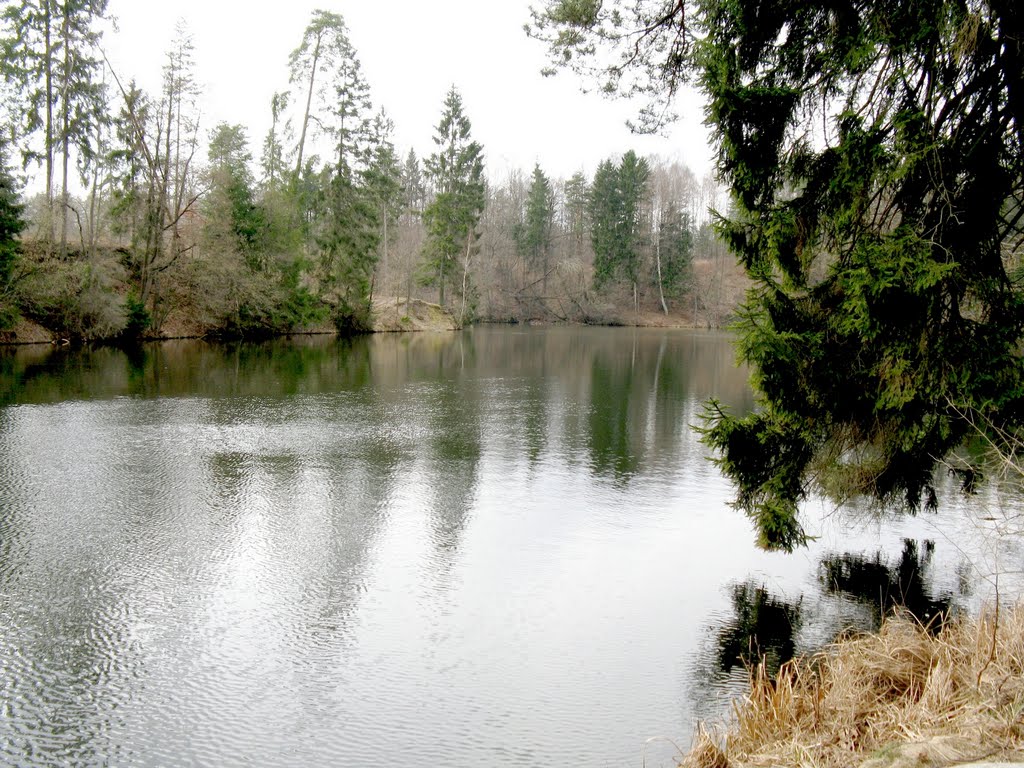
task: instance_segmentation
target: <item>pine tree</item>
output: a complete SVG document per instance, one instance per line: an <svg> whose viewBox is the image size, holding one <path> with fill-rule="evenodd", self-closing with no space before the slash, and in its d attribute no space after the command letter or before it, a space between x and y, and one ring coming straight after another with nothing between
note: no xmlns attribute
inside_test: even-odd
<svg viewBox="0 0 1024 768"><path fill-rule="evenodd" d="M208 224L224 227L230 241L221 245L238 252L251 273L266 270L266 243L267 223L265 214L255 200L254 180L249 166L252 159L244 126L221 123L214 129L208 149L210 167L208 191L205 202Z"/></svg>
<svg viewBox="0 0 1024 768"><path fill-rule="evenodd" d="M631 286L634 300L634 312L639 310L638 285L642 259L642 239L644 235L644 205L647 195L647 186L650 175L649 163L630 150L623 157L618 170L621 209L619 221L618 248L617 258L619 270Z"/></svg>
<svg viewBox="0 0 1024 768"><path fill-rule="evenodd" d="M591 236L595 255L594 270L594 286L599 289L619 278L627 282L631 287L634 300L634 309L638 309L638 286L642 257L643 213L650 170L648 163L629 150L617 166L607 159L598 166L590 192Z"/></svg>
<svg viewBox="0 0 1024 768"><path fill-rule="evenodd" d="M682 212L675 200L669 200L660 212L656 246L657 250L657 274L659 287L664 297L676 298L686 292L692 279L691 271L694 236L693 229L689 214Z"/></svg>
<svg viewBox="0 0 1024 768"><path fill-rule="evenodd" d="M324 226L318 239L321 255L322 280L334 305L334 320L340 331L361 331L369 328L370 316L371 282L378 257L381 235L378 204L371 192L365 185L360 185L352 174L334 172L329 175L325 191Z"/></svg>
<svg viewBox="0 0 1024 768"><path fill-rule="evenodd" d="M290 55L290 82L298 91L297 95L304 106L296 152L295 176L303 172L311 126L317 126L323 135L330 137L334 150L334 164L343 172L355 172L364 168L367 161L371 134L371 104L368 86L362 74L361 65L349 37L347 25L341 15L316 9L305 30L300 44Z"/></svg>
<svg viewBox="0 0 1024 768"><path fill-rule="evenodd" d="M604 160L598 165L590 189L588 201L588 213L590 221L591 239L594 255L594 287L599 290L613 280L617 268L619 244L619 220L622 205L618 169L611 160Z"/></svg>
<svg viewBox="0 0 1024 768"><path fill-rule="evenodd" d="M538 164L533 171L527 197L523 224L518 229L515 237L517 248L533 269L540 271L543 293L547 294L547 285L554 213L554 193L550 182Z"/></svg>
<svg viewBox="0 0 1024 768"><path fill-rule="evenodd" d="M261 168L263 173L262 184L264 190L273 194L279 190L285 174L284 168L285 158L284 142L288 137L289 125L284 116L289 102L289 94L285 92L276 92L271 98L271 126L264 141L261 159Z"/></svg>
<svg viewBox="0 0 1024 768"><path fill-rule="evenodd" d="M317 259L320 281L334 309L336 325L345 330L361 330L368 326L373 276L385 227L379 200L383 172L374 164L381 160L374 130L370 92L343 18L339 14L316 10L299 45L290 56L291 82L304 104L292 186L300 220L310 233L310 249ZM318 170L318 160L305 154L313 125L321 136L331 141L330 165Z"/></svg>
<svg viewBox="0 0 1024 768"><path fill-rule="evenodd" d="M404 191L402 187L402 169L391 136L395 126L382 108L373 121L372 142L368 167L363 175L366 186L377 208L377 216L380 228L380 256L378 260L381 276L389 275L389 263L390 251L395 237L398 220L402 212L404 200Z"/></svg>
<svg viewBox="0 0 1024 768"><path fill-rule="evenodd" d="M23 206L20 202L14 178L8 167L6 146L0 142L0 331L11 327L18 317L15 290L16 267L20 251L20 235L26 224L22 218Z"/></svg>
<svg viewBox="0 0 1024 768"><path fill-rule="evenodd" d="M582 172L577 172L565 183L564 190L565 218L564 225L570 239L571 244L570 253L575 258L581 258L586 234L586 225L589 190L586 178Z"/></svg>
<svg viewBox="0 0 1024 768"><path fill-rule="evenodd" d="M434 198L424 211L423 216L427 229L425 284L438 286L440 304L446 305L446 284L462 269L462 306L461 315L465 316L468 300L468 271L477 236L476 228L485 204L485 188L482 147L470 137L471 123L464 113L461 97L453 86L446 97L441 119L436 129L434 140L437 149L425 162L426 171L435 191Z"/></svg>

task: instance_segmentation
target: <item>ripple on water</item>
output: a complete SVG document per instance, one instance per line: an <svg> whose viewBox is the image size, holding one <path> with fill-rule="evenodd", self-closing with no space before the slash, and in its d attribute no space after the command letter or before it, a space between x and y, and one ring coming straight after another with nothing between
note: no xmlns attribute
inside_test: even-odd
<svg viewBox="0 0 1024 768"><path fill-rule="evenodd" d="M726 507L729 491L689 431L709 371L733 372L731 350L671 366L657 335L561 331L550 334L476 332L458 336L458 355L445 339L316 344L308 370L283 371L256 347L204 347L159 385L183 397L102 399L0 409L0 763L19 765L261 766L484 765L637 764L644 740L654 734L689 735L696 677L714 678L716 628L734 619L727 587L756 571L813 590L815 562L790 567L748 548L749 527ZM415 370L398 369L371 351L379 348L411 367L417 343L427 350Z"/></svg>

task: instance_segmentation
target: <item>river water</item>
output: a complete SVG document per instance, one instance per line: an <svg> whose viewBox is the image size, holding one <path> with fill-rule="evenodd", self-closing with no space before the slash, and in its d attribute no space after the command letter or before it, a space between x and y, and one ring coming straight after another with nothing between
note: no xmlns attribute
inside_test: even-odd
<svg viewBox="0 0 1024 768"><path fill-rule="evenodd" d="M317 337L252 344L168 342L133 351L26 348L0 350L0 762L19 765L216 766L627 766L672 764L672 740L685 748L698 718L719 716L744 685L743 659L755 648L773 663L826 642L845 626L871 627L897 596L923 614L978 602L986 584L983 545L972 545L979 524L954 506L922 517L875 518L809 503L806 518L819 540L793 555L758 551L747 519L729 506L731 493L691 428L711 395L740 412L753 407L752 395L726 335L672 330L501 327L446 334L381 335L351 340Z"/></svg>

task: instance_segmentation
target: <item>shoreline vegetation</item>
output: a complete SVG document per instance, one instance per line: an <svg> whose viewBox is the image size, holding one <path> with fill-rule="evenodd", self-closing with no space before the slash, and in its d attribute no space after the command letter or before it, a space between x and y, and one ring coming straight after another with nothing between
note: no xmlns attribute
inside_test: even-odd
<svg viewBox="0 0 1024 768"><path fill-rule="evenodd" d="M410 300L403 297L377 297L373 301L368 333L419 332L442 332L459 330L463 327L452 313L435 303L415 298ZM172 317L157 331L149 331L137 340L142 342L165 341L180 339L232 339L253 340L308 335L340 335L344 334L327 321L290 331L251 335L225 335L215 328L205 326L194 318L184 317ZM589 322L582 320L556 320L542 317L519 320L477 320L476 324L569 325L593 325L613 327L678 328L702 328L683 316L649 311L603 317L600 321ZM68 345L73 341L55 330L29 319L22 318L12 327L0 332L0 347L32 344ZM85 343L112 343L119 340L113 337L92 339Z"/></svg>
<svg viewBox="0 0 1024 768"><path fill-rule="evenodd" d="M756 766L814 766L820 768L904 768L958 764L979 761L1024 761L1024 603L1011 608L987 608L978 617L955 616L940 626L925 626L906 613L890 616L877 633L852 634L841 638L818 654L785 663L773 679L762 664L751 670L750 693L734 703L731 719L721 726L699 726L690 751L680 759L681 768L744 768Z"/></svg>

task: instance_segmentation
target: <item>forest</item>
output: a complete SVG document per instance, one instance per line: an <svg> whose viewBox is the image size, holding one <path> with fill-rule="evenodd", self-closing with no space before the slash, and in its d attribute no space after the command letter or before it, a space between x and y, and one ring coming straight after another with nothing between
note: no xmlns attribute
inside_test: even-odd
<svg viewBox="0 0 1024 768"><path fill-rule="evenodd" d="M242 124L203 125L196 103L200 94L190 33L182 24L164 58L161 89L147 94L128 73L113 70L103 52L106 0L28 1L6 4L3 15L4 110L0 196L0 332L28 320L63 340L91 340L210 335L251 337L314 330L363 331L373 327L374 306L392 305L401 325L415 301L437 302L461 325L479 321L720 326L730 318L748 283L714 232L711 212L722 195L713 177L699 178L681 162L639 156L626 147L601 161L592 177L551 178L540 165L491 178L456 84L439 105L431 155L422 157L393 143L394 123L374 101L342 15L315 10L286 63L290 87L270 99L271 129L255 141ZM25 188L21 175L38 169L42 189Z"/></svg>

